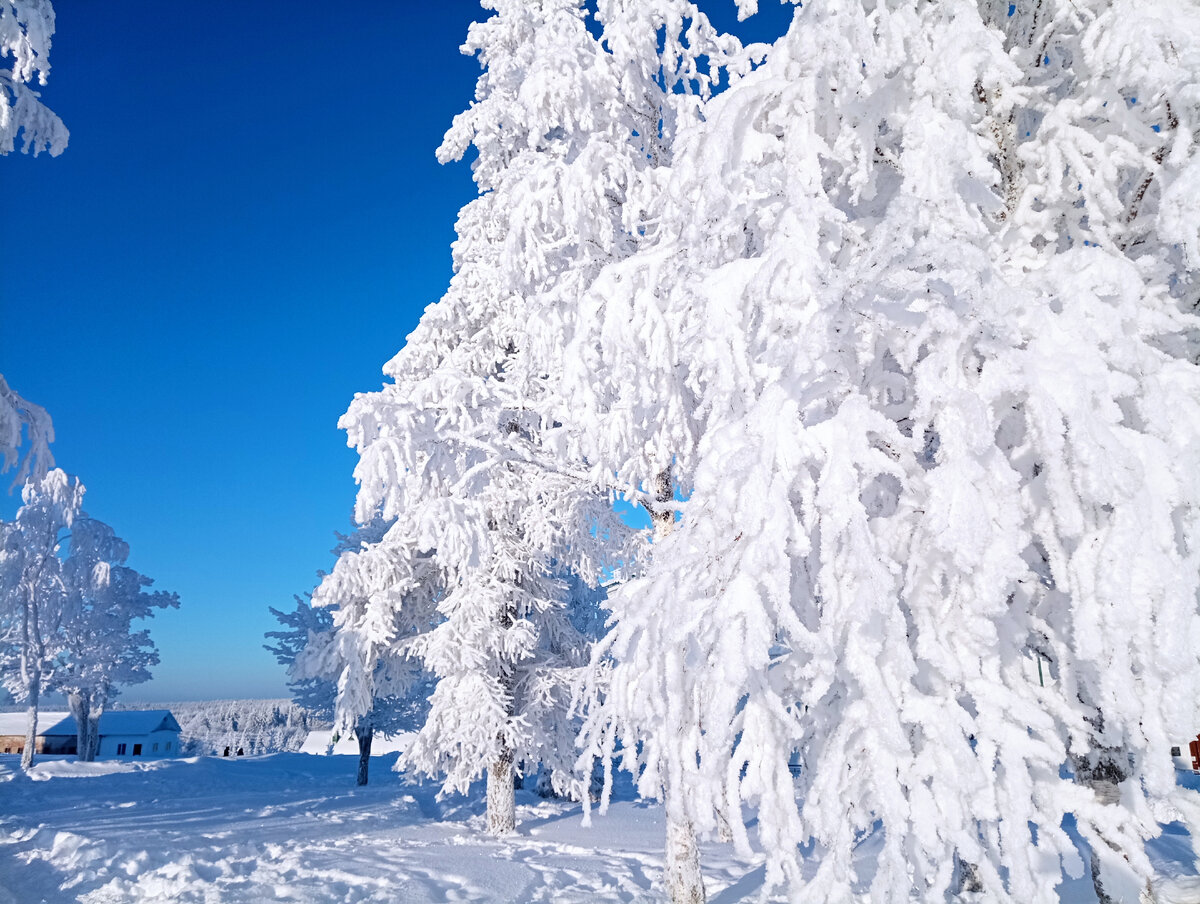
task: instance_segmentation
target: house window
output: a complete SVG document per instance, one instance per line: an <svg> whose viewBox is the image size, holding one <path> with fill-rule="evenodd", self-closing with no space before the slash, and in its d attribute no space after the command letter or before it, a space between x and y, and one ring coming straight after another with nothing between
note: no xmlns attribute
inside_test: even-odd
<svg viewBox="0 0 1200 904"><path fill-rule="evenodd" d="M165 750L170 752L171 748L171 741L170 743L169 741L165 743Z"/></svg>
<svg viewBox="0 0 1200 904"><path fill-rule="evenodd" d="M142 744L136 743L133 746L133 756L138 756L142 754Z"/></svg>
<svg viewBox="0 0 1200 904"><path fill-rule="evenodd" d="M158 752L159 746L157 742L153 744L153 752Z"/></svg>
<svg viewBox="0 0 1200 904"><path fill-rule="evenodd" d="M117 755L126 755L127 746L125 743L119 743L117 746Z"/></svg>
<svg viewBox="0 0 1200 904"><path fill-rule="evenodd" d="M1181 748L1177 746L1171 746L1171 756L1176 757L1181 756Z"/></svg>

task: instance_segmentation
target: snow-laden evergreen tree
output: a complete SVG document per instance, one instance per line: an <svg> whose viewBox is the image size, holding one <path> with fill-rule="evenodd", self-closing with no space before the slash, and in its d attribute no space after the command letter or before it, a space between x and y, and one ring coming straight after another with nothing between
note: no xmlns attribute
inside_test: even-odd
<svg viewBox="0 0 1200 904"><path fill-rule="evenodd" d="M12 522L0 522L0 630L3 634L5 688L29 705L29 719L23 766L32 765L39 699L45 689L64 693L79 727L79 757L84 760L94 759L98 742L97 726L101 714L120 686L146 681L159 658L146 630L133 631L132 620L150 617L156 608L178 606L178 597L171 593L145 591L151 580L125 565L129 547L105 524L87 516L81 509L85 489L77 479L57 468L24 486L21 506Z"/></svg>
<svg viewBox="0 0 1200 904"><path fill-rule="evenodd" d="M55 13L50 0L1 0L0 5L0 59L12 58L12 66L0 70L0 155L13 152L18 134L22 137L22 152L28 153L31 148L35 156L43 150L48 150L53 157L59 155L67 145L69 133L61 119L41 102L39 92L28 86L35 80L40 87L46 85L50 69L48 56L55 27Z"/></svg>
<svg viewBox="0 0 1200 904"><path fill-rule="evenodd" d="M27 706L28 718L21 767L29 770L34 760L40 695L53 674L58 654L58 632L63 616L66 598L59 545L80 513L84 489L78 480L70 478L60 469L53 469L40 479L27 482L22 492L22 505L11 522L0 522L0 629L6 661L3 678L6 689Z"/></svg>
<svg viewBox="0 0 1200 904"><path fill-rule="evenodd" d="M306 635L302 643L297 640L288 673L294 687L306 685L313 698L332 688L330 704L336 732L353 734L360 743L360 778L364 779L376 720L391 719L389 701L412 699L422 688L424 674L421 662L407 650L407 643L436 620L436 572L428 555L411 555L407 545L392 551L388 536L395 527L374 517L360 530L358 543L346 539L334 567L313 592L310 611L297 613ZM378 536L370 537L370 525L382 525Z"/></svg>
<svg viewBox="0 0 1200 904"><path fill-rule="evenodd" d="M295 597L295 607L291 612L270 608L285 630L267 632L266 636L275 643L266 647L289 672L288 686L294 702L318 719L333 721L335 714L339 679L348 667L344 653L355 648L338 643L333 609L312 605L310 598ZM356 782L359 786L368 784L371 749L375 735L386 737L418 726L425 712L424 699L429 691L414 663L405 662L399 670L389 670L385 660L375 666L370 680L373 696L370 708L355 718L351 730L359 748ZM404 678L400 683L392 678L396 671Z"/></svg>
<svg viewBox="0 0 1200 904"><path fill-rule="evenodd" d="M147 629L135 630L134 621L152 617L156 609L179 607L178 594L162 591L147 591L153 581L125 564L130 547L108 525L81 512L70 525L69 552L61 567L64 602L56 645L59 659L50 686L65 696L78 729L77 757L82 761L93 761L99 748L98 724L104 711L122 687L144 682L151 678L150 670L160 659Z"/></svg>
<svg viewBox="0 0 1200 904"><path fill-rule="evenodd" d="M294 702L320 719L335 720L340 682L344 682L349 698L371 694L370 706L356 706L352 721L342 719L342 726L352 732L360 748L356 780L358 785L368 784L371 746L376 735L386 737L418 727L427 712L426 699L432 688L415 657L392 654L391 648L363 645L355 635L364 612L362 596L339 596L330 582L319 607L297 595L293 612L270 609L286 630L268 632L266 636L275 643L266 647L287 670ZM340 536L333 555L356 554L381 541L389 525L378 517L352 534ZM375 661L369 675L358 674L359 655L365 653ZM412 595L407 615L414 615L420 606ZM411 626L404 634L416 633Z"/></svg>
<svg viewBox="0 0 1200 904"><path fill-rule="evenodd" d="M53 427L49 416L42 407L27 401L9 387L4 377L0 374L0 474L16 466L17 470L12 486L22 485L31 478L39 480L54 463L48 445L54 438Z"/></svg>
<svg viewBox="0 0 1200 904"><path fill-rule="evenodd" d="M624 221L630 175L645 165L645 156L612 120L624 108L620 68L588 31L578 2L487 2L496 15L471 27L464 50L478 55L484 68L471 109L457 117L438 154L443 161L460 157L472 143L479 153L472 169L481 194L460 212L454 255L456 272L446 296L428 310L403 350L385 368L393 383L357 399L341 422L360 453L358 518L381 514L397 520L379 544L338 561L327 585L349 582L352 594L366 600L357 637L417 657L437 681L428 718L402 760L404 767L444 776L446 789L461 789L487 771L490 832L512 831L514 764L547 766L561 792L583 786L571 773L575 758L569 684L587 643L567 617L569 594L560 574L575 573L593 585L628 532L614 516L607 496L578 461L560 453L561 432L554 416L561 366L548 367L545 346L562 344L551 328L531 329L529 299L548 292L577 293L604 263L631 252L636 234ZM433 593L411 601L416 569L431 567ZM404 618L415 634L394 631L394 617ZM388 634L369 630L372 619ZM313 601L325 601L325 584Z"/></svg>
<svg viewBox="0 0 1200 904"><path fill-rule="evenodd" d="M657 543L648 571L613 596L615 624L599 654L612 663L603 706L593 711L588 734L594 750L612 752L616 738L644 793L687 787L666 803L708 833L724 814L740 848L749 848L742 807L752 808L769 883L801 902L940 900L965 864L987 901L1053 901L1061 872L1085 869L1061 822L1071 812L1097 859L1096 883L1115 900L1136 900L1151 872L1142 842L1172 817L1200 828L1194 794L1175 788L1168 737L1197 724L1200 555L1200 381L1192 344L1200 212L1194 139L1200 114L1200 10L1187 3L878 3L835 0L804 5L761 65L681 125L654 240L601 275L580 310L598 323L567 356L582 368L573 384L584 407L629 417L596 430L601 443L644 423L675 431L690 493L677 529ZM855 872L854 846L869 832L882 834L873 880ZM625 472L644 485L653 466L629 443ZM633 404L614 405L624 379L639 394ZM806 881L800 860L805 850L819 862ZM1054 680L1037 682L1037 659Z"/></svg>
<svg viewBox="0 0 1200 904"><path fill-rule="evenodd" d="M295 608L289 611L268 607L272 615L280 622L282 629L266 632L265 636L270 642L264 646L289 672L288 686L293 702L319 720L332 721L337 692L336 678L315 677L297 678L291 674L291 666L307 647L312 636L329 634L333 629L333 612L327 608L312 606L310 593L306 597L294 596Z"/></svg>

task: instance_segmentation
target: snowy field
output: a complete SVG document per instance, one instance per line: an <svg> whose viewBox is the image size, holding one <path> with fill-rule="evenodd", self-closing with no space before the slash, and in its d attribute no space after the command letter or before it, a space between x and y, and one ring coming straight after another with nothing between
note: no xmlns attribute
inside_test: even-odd
<svg viewBox="0 0 1200 904"><path fill-rule="evenodd" d="M373 758L371 785L359 790L353 786L355 757L277 754L256 758L77 764L72 758L43 758L28 778L18 771L17 757L0 757L0 904L156 902L227 904L272 901L301 902L633 902L658 900L663 827L658 807L626 798L585 829L578 805L545 801L528 792L518 792L518 835L500 842L483 836L482 795L437 802L433 785L411 785L390 770L395 754ZM727 846L708 843L702 852L710 904L756 901L762 885L762 864L737 858ZM1185 835L1176 827L1150 846L1157 865L1176 880L1161 889L1163 902L1200 902ZM1068 881L1060 888L1064 902L1094 901L1089 882ZM859 847L859 871L870 874L871 839Z"/></svg>

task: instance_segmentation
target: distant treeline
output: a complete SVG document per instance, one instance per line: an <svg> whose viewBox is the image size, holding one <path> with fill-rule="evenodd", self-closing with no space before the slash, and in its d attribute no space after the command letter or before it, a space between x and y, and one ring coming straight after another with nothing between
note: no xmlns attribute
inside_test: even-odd
<svg viewBox="0 0 1200 904"><path fill-rule="evenodd" d="M169 709L182 727L181 748L186 756L207 756L238 755L239 749L243 755L299 751L310 730L331 727L329 723L315 719L305 710L286 699L253 699L146 703L128 702L116 704L113 708L124 710Z"/></svg>

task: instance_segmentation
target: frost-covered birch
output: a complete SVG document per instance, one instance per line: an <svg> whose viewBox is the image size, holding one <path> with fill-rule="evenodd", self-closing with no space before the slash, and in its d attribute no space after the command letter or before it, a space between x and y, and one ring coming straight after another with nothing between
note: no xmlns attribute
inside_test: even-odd
<svg viewBox="0 0 1200 904"><path fill-rule="evenodd" d="M22 492L23 504L11 522L0 522L0 623L6 652L16 660L5 669L4 687L27 706L28 718L21 763L23 769L30 769L34 760L40 697L48 679L52 677L57 652L57 634L66 600L59 543L80 513L84 487L57 468L38 480L27 482Z"/></svg>
<svg viewBox="0 0 1200 904"><path fill-rule="evenodd" d="M1071 812L1111 882L1136 897L1151 873L1141 844L1168 817L1197 822L1194 795L1176 788L1168 747L1172 727L1196 725L1200 382L1194 358L1195 180L1197 9L1189 4L936 3L807 3L761 65L704 106L704 121L680 133L654 242L601 275L585 303L598 312L640 309L644 322L679 326L643 348L668 364L687 367L694 467L678 530L659 541L646 573L613 597L615 624L601 651L613 662L605 702L588 727L590 741L609 752L617 739L646 794L668 783L689 788L681 806L700 832L714 831L723 812L742 850L750 848L741 811L753 810L768 883L798 901L934 899L951 887L955 863L968 863L989 901L1053 901L1060 874L1085 868L1061 821ZM1061 775L1118 756L1120 794L1098 793ZM605 367L619 334L599 332L575 359L616 383L623 372ZM857 874L852 851L871 832L881 833L873 880ZM1032 656L1053 673L1051 688L1030 679ZM643 420L654 423L670 408L646 397ZM805 849L819 859L807 881L800 860Z"/></svg>
<svg viewBox="0 0 1200 904"><path fill-rule="evenodd" d="M64 601L57 643L60 652L51 687L65 696L78 728L77 757L82 761L94 761L99 745L98 724L103 713L122 687L150 680L150 668L159 662L158 653L147 629L135 629L135 622L152 617L155 609L176 608L180 604L176 593L146 590L154 582L125 564L130 548L108 525L81 512L70 525L69 553L61 565Z"/></svg>
<svg viewBox="0 0 1200 904"><path fill-rule="evenodd" d="M601 2L596 6L601 38L617 76L622 101L612 106L604 147L623 168L602 170L593 176L596 182L621 174L620 191L606 190L606 197L620 197L622 240L601 268L576 268L574 278L542 290L530 300L529 330L542 340L533 347L542 368L562 375L553 418L564 425L561 450L585 465L595 484L645 505L652 514L660 540L673 525L675 487L688 488L698 427L688 361L677 354L683 322L659 305L655 287L657 271L646 272L621 262L655 260L651 267L672 268L671 252L658 245L663 214L669 210L670 175L680 135L703 119L702 108L726 70L745 72L756 50L716 31L695 4L676 0L647 3ZM645 795L665 798L668 810L666 892L674 903L705 900L696 840L688 815L671 801L688 792L661 777L659 785L649 778L641 788ZM606 662L601 656L587 695L593 702L603 697ZM611 287L628 277L637 283Z"/></svg>

